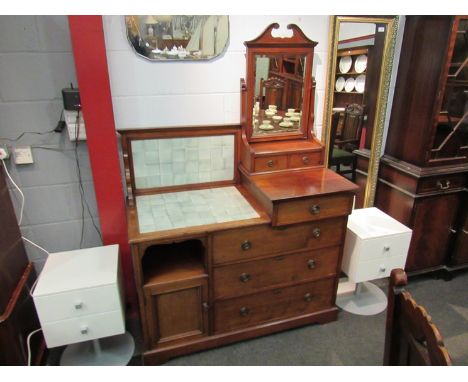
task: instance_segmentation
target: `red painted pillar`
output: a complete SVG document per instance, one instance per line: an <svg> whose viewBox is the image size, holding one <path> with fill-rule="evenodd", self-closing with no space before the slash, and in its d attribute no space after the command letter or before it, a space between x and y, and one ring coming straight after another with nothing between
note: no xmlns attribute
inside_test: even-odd
<svg viewBox="0 0 468 382"><path fill-rule="evenodd" d="M69 22L74 58L84 120L85 120L88 148L93 176L94 186L104 245L119 244L125 284L126 299L132 313L136 311L137 302L133 276L130 247L128 241L125 199L120 170L120 166L109 79L104 34L101 16L69 16Z"/></svg>

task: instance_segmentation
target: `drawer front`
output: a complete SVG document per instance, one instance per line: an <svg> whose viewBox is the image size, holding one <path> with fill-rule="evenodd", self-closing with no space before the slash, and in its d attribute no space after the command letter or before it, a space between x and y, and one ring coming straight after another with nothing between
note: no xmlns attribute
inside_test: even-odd
<svg viewBox="0 0 468 382"><path fill-rule="evenodd" d="M271 258L214 268L214 292L215 298L224 298L238 296L250 293L254 293L263 288L276 285L308 280L313 280L336 274L340 246L297 254L287 255L281 255Z"/></svg>
<svg viewBox="0 0 468 382"><path fill-rule="evenodd" d="M277 170L286 169L287 167L287 156L277 155L279 156L259 157L255 158L255 171L257 172Z"/></svg>
<svg viewBox="0 0 468 382"><path fill-rule="evenodd" d="M105 286L74 291L41 296L35 296L34 301L39 317L42 322L50 322L100 313L121 309L121 303L120 296L117 285L107 285Z"/></svg>
<svg viewBox="0 0 468 382"><path fill-rule="evenodd" d="M441 176L424 178L420 179L418 186L418 193L435 192L440 191L444 191L456 189L461 189L467 185L466 178L464 174L451 174Z"/></svg>
<svg viewBox="0 0 468 382"><path fill-rule="evenodd" d="M296 251L306 249L310 249L321 248L340 244L342 236L346 227L346 218L337 218L278 229L272 228L267 225L257 226L218 232L213 234L213 260L216 265L228 262L248 260L257 257L289 251Z"/></svg>
<svg viewBox="0 0 468 382"><path fill-rule="evenodd" d="M389 277L392 269L399 268L405 269L406 256L397 257L381 258L374 260L363 262L361 262L351 269L348 275L351 280L355 282L360 282L378 279L382 278Z"/></svg>
<svg viewBox="0 0 468 382"><path fill-rule="evenodd" d="M121 334L125 332L124 318L121 310L103 313L95 315L85 316L78 318L53 322L49 323L41 321L41 324L45 339L48 348L70 344Z"/></svg>
<svg viewBox="0 0 468 382"><path fill-rule="evenodd" d="M380 258L398 257L407 256L410 242L411 240L411 233L405 233L403 234L395 235L379 238L364 240L361 241L361 248L357 257L357 261L365 261Z"/></svg>
<svg viewBox="0 0 468 382"><path fill-rule="evenodd" d="M303 315L333 307L333 294L335 278L328 279L286 288L277 289L248 296L215 302L215 332L223 332L237 329L274 320L295 316Z"/></svg>
<svg viewBox="0 0 468 382"><path fill-rule="evenodd" d="M311 153L295 154L289 155L289 168L298 168L303 167L316 166L321 164L321 152L315 152Z"/></svg>
<svg viewBox="0 0 468 382"><path fill-rule="evenodd" d="M278 203L276 214L276 219L274 219L274 225L283 225L309 221L347 215L351 212L353 197L349 195L336 195L334 196L313 197L294 201L287 201Z"/></svg>

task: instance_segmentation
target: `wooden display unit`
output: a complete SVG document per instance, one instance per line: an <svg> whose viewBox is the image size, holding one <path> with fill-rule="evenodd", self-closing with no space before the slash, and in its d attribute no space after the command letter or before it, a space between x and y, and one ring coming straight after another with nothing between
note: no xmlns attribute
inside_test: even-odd
<svg viewBox="0 0 468 382"><path fill-rule="evenodd" d="M338 311L335 302L348 215L351 213L356 185L320 165L324 150L307 129L278 140L273 134L270 141L249 136L249 126L245 123L241 126L200 127L122 131L122 144L129 198L127 202L129 234L145 345L144 364L161 364L170 358L304 325L336 320ZM176 137L204 138L229 133L235 137L233 160L235 164L235 173L230 181L187 184L143 190L136 188L135 173L136 158L132 158L133 141L148 140L148 146L155 145L152 140ZM178 191L204 191L209 193L226 186L236 189L236 200L243 199L253 210L256 216L141 233L143 224L139 209L143 199ZM274 23L258 40L266 53L279 42L280 51L289 57L288 40L296 50L299 45L307 57L312 57L311 43L296 26L291 27L295 36L291 39L276 39L269 35ZM303 101L303 127L310 122L310 93ZM306 65L304 83L312 89L311 58ZM248 95L254 95L252 87L243 93L243 100ZM226 196L222 206L234 204ZM250 79L254 72L247 71L247 84ZM193 198L191 207L198 208ZM243 114L243 121L248 120L248 115Z"/></svg>
<svg viewBox="0 0 468 382"><path fill-rule="evenodd" d="M442 269L451 270L468 266L468 216L465 212L468 208L467 188L468 184L468 116L466 112L467 94L468 47L467 42L468 18L464 16L407 16L401 55L385 154L381 160L379 180L375 205L414 230L405 269L411 274Z"/></svg>

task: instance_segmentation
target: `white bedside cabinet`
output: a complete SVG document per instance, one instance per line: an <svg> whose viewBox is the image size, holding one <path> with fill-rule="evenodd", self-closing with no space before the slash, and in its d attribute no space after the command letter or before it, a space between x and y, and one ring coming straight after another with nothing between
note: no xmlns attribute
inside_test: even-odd
<svg viewBox="0 0 468 382"><path fill-rule="evenodd" d="M119 255L119 249L118 244L100 247L62 252L50 254L40 275L33 296L34 301L46 343L48 348L73 344L118 335L125 333L124 307L120 278ZM94 352L102 353L99 344L94 342Z"/></svg>
<svg viewBox="0 0 468 382"><path fill-rule="evenodd" d="M386 306L386 297L380 289L372 284L363 282L388 277L392 269L399 268L404 268L411 239L412 230L378 209L373 207L354 210L348 219L347 231L343 254L342 270L353 284L357 284L354 294L342 295L337 299L337 305L346 310L363 307L368 308L372 303L372 296L376 297L376 293L381 294L380 299L382 304L382 294L385 303L370 309L368 313L362 312L357 314L375 314L376 310L383 310Z"/></svg>

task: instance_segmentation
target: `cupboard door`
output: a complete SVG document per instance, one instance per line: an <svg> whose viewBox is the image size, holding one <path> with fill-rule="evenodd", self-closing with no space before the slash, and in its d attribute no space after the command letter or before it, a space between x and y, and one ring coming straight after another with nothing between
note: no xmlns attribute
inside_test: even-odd
<svg viewBox="0 0 468 382"><path fill-rule="evenodd" d="M468 196L465 194L465 199L459 211L461 211L460 222L457 227L456 230L454 242L454 246L451 259L450 260L450 265L460 265L468 263Z"/></svg>
<svg viewBox="0 0 468 382"><path fill-rule="evenodd" d="M145 288L148 329L153 345L160 345L174 341L190 339L203 336L208 334L208 316L207 312L208 290L206 278L191 280L187 280L153 288Z"/></svg>
<svg viewBox="0 0 468 382"><path fill-rule="evenodd" d="M457 212L461 204L461 193L457 193L425 198L421 198L416 201L412 220L413 234L406 264L406 270L411 271L444 265L446 261L452 235L452 230L455 223Z"/></svg>

